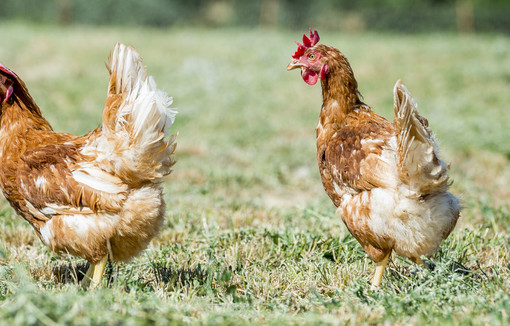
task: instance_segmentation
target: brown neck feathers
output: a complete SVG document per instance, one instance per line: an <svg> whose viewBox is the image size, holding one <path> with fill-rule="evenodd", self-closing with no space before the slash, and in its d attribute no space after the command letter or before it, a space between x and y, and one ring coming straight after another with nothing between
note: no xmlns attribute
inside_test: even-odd
<svg viewBox="0 0 510 326"><path fill-rule="evenodd" d="M7 127L10 129L15 126L19 126L21 128L33 128L38 129L51 130L51 128L47 121L43 117L41 111L29 93L24 83L19 79L14 82L14 92L10 100L3 102L0 117L0 125ZM23 123L17 123L23 121Z"/></svg>
<svg viewBox="0 0 510 326"><path fill-rule="evenodd" d="M324 56L328 58L327 62L328 68L328 72L325 79L321 81L322 86L324 107L333 106L338 108L344 115L363 104L360 99L360 94L358 90L358 86L351 67L348 61L341 52L334 48L321 45L316 46L318 47L322 47L321 52L324 52Z"/></svg>

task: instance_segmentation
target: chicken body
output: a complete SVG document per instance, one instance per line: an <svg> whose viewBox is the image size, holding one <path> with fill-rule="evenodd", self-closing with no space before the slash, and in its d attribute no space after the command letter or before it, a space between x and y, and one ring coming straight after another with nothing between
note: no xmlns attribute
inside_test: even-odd
<svg viewBox="0 0 510 326"><path fill-rule="evenodd" d="M447 191L449 184L447 173L449 166L438 158L438 147L425 119L418 114L417 106L411 95L399 80L395 86L394 91L395 118L393 124L372 111L370 107L361 101L355 78L347 59L337 49L319 44L309 44L297 52L287 69L301 68L303 80L314 85L320 75L323 93L323 103L317 128L317 158L323 186L351 234L355 237L372 260L379 265L373 281L373 285L379 285L389 255L393 250L398 254L409 258L416 263L421 263L420 256L433 254L453 229L459 216L460 208L458 199Z"/></svg>
<svg viewBox="0 0 510 326"><path fill-rule="evenodd" d="M147 75L140 56L133 48L117 44L109 63L110 79L102 126L81 137L65 133L54 132L29 94L23 82L10 70L0 65L0 97L1 105L0 128L0 185L5 196L15 210L31 224L39 237L49 248L58 253L68 253L88 260L93 268L108 257L115 261L127 261L144 249L158 232L163 222L165 207L160 184L174 163L172 156L175 148L175 137L166 137L173 122L176 112L169 107L171 100L164 91L159 90L151 77Z"/></svg>

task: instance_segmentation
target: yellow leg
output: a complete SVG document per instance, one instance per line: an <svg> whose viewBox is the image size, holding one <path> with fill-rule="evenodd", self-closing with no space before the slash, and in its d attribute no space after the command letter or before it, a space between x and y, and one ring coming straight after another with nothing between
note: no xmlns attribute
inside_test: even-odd
<svg viewBox="0 0 510 326"><path fill-rule="evenodd" d="M95 288L100 284L102 277L103 276L105 267L108 261L108 255L104 256L101 260L95 267L93 275L91 287Z"/></svg>
<svg viewBox="0 0 510 326"><path fill-rule="evenodd" d="M82 288L88 288L90 285L91 280L93 276L95 268L95 265L91 264L90 265L85 275L82 280L81 285L82 283Z"/></svg>
<svg viewBox="0 0 510 326"><path fill-rule="evenodd" d="M424 261L422 259L418 258L415 258L411 259L414 263L421 267L424 267Z"/></svg>
<svg viewBox="0 0 510 326"><path fill-rule="evenodd" d="M388 259L391 254L391 250L386 257L381 261L377 263L376 264L376 268L374 276L371 283L372 283L371 289L374 290L381 285L381 283L384 271L387 265Z"/></svg>
<svg viewBox="0 0 510 326"><path fill-rule="evenodd" d="M82 281L82 287L85 288L95 288L100 284L102 277L103 276L105 267L108 260L108 255L105 255L98 264L92 265L94 264L90 264L90 266L87 272Z"/></svg>

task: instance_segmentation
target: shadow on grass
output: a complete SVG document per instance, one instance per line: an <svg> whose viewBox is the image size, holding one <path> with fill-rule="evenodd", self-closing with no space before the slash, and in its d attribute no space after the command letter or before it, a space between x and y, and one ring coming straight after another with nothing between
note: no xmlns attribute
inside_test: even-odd
<svg viewBox="0 0 510 326"><path fill-rule="evenodd" d="M164 285L170 288L189 286L204 285L207 281L210 273L200 265L193 268L174 268L166 263L158 262L153 262L150 266L151 275L147 275L147 279L151 279L153 281L144 282L144 287L148 286L152 288L150 283L154 282L157 284ZM52 274L57 284L78 284L83 280L90 265L89 263L69 263L56 266L52 268ZM108 262L103 276L107 281L106 285L109 287L118 275L118 265L110 262ZM115 270L117 266L117 274Z"/></svg>
<svg viewBox="0 0 510 326"><path fill-rule="evenodd" d="M164 284L174 286L178 285L185 286L194 285L194 283L198 282L198 284L205 284L208 278L208 271L199 265L193 268L175 268L164 263L158 262L154 262L150 265L155 278L155 281L160 284Z"/></svg>
<svg viewBox="0 0 510 326"><path fill-rule="evenodd" d="M55 282L61 284L68 284L72 283L75 284L79 283L85 275L89 267L89 263L69 263L57 266L52 268L52 273L55 279Z"/></svg>
<svg viewBox="0 0 510 326"><path fill-rule="evenodd" d="M53 275L57 284L76 284L80 283L83 279L90 265L87 261L82 263L69 263L53 267L52 271L52 275ZM107 286L110 286L112 284L114 277L114 268L115 264L111 262L108 262L105 268L103 279L107 279Z"/></svg>
<svg viewBox="0 0 510 326"><path fill-rule="evenodd" d="M435 262L431 260L425 260L423 267L413 265L405 266L402 264L392 264L388 270L390 274L394 284L400 285L407 284L415 284L410 287L417 286L428 279L432 283L436 282L441 283L449 279L456 278L461 282L472 286L480 284L491 280L490 274L492 274L490 268L486 271L478 264L472 267L468 267L457 261L439 261ZM411 280L413 282L407 282Z"/></svg>

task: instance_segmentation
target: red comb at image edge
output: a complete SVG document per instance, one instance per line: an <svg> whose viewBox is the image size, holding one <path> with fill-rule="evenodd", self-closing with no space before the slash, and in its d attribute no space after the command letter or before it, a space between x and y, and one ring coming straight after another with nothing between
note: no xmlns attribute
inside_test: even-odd
<svg viewBox="0 0 510 326"><path fill-rule="evenodd" d="M309 31L310 36L308 38L305 33L303 36L303 45L296 41L297 46L298 44L298 48L292 57L292 58L297 59L303 55L306 50L307 49L315 45L319 42L320 38L318 33L316 29L312 32L311 27Z"/></svg>
<svg viewBox="0 0 510 326"><path fill-rule="evenodd" d="M17 78L17 77L12 71L1 64L0 65L0 71L5 73L15 78ZM5 95L5 99L0 97L0 102L2 102L7 100L12 96L13 92L13 88L12 86L8 88Z"/></svg>
<svg viewBox="0 0 510 326"><path fill-rule="evenodd" d="M3 72L8 74L16 78L17 77L16 74L6 67L1 64L0 65L0 71L4 71Z"/></svg>

